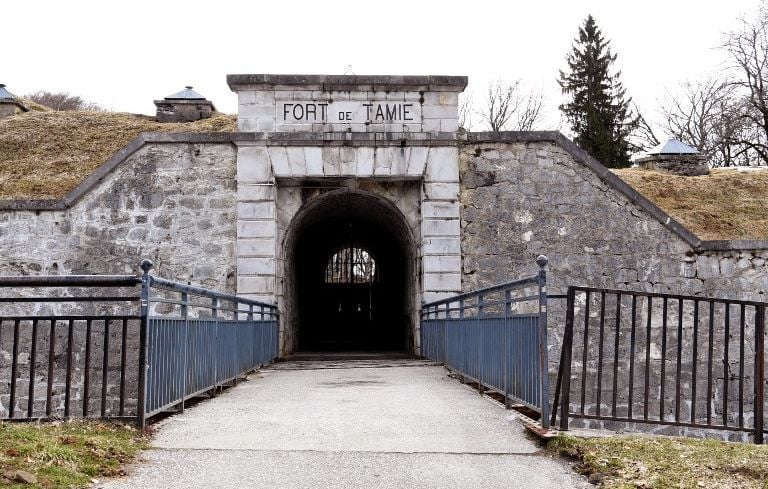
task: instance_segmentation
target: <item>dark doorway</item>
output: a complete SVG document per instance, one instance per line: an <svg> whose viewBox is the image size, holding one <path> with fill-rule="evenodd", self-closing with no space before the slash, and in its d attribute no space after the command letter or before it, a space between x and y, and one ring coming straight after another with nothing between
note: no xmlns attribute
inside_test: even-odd
<svg viewBox="0 0 768 489"><path fill-rule="evenodd" d="M294 268L298 329L298 348L303 351L407 351L409 347L407 302L409 269L408 264L407 237L402 229L393 225L391 212L374 199L353 193L344 193L329 199L303 220L294 249Z"/></svg>

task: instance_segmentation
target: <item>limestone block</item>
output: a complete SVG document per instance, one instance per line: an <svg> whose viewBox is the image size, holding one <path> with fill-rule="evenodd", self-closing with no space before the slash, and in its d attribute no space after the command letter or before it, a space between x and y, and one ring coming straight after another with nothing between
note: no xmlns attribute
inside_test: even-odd
<svg viewBox="0 0 768 489"><path fill-rule="evenodd" d="M452 105L447 105L443 106L437 105L426 105L426 103L422 109L422 115L424 120L431 119L452 119L457 117L457 107Z"/></svg>
<svg viewBox="0 0 768 489"><path fill-rule="evenodd" d="M309 176L323 176L323 164L322 149L318 147L304 147L304 155L306 166L306 174Z"/></svg>
<svg viewBox="0 0 768 489"><path fill-rule="evenodd" d="M454 132L458 131L459 125L457 118L451 118L447 119L440 119L440 130L443 132Z"/></svg>
<svg viewBox="0 0 768 489"><path fill-rule="evenodd" d="M237 177L238 181L247 182L267 182L272 180L272 171L267 151L265 147L242 146L238 148L237 161Z"/></svg>
<svg viewBox="0 0 768 489"><path fill-rule="evenodd" d="M237 253L238 257L275 257L275 242L274 238L244 238L237 240Z"/></svg>
<svg viewBox="0 0 768 489"><path fill-rule="evenodd" d="M426 182L459 182L458 148L452 147L434 147L429 149L426 172Z"/></svg>
<svg viewBox="0 0 768 489"><path fill-rule="evenodd" d="M424 219L441 218L453 218L458 219L460 216L460 207L458 201L453 202L439 201L424 201L422 204L422 214Z"/></svg>
<svg viewBox="0 0 768 489"><path fill-rule="evenodd" d="M421 146L414 146L409 148L408 147L407 156L408 154L407 174L411 176L420 176L424 174L426 166L429 148Z"/></svg>
<svg viewBox="0 0 768 489"><path fill-rule="evenodd" d="M304 147L287 147L286 152L290 169L291 176L305 176L307 172Z"/></svg>
<svg viewBox="0 0 768 489"><path fill-rule="evenodd" d="M424 237L422 245L422 250L424 255L431 254L461 254L460 238L456 237L452 238L440 237Z"/></svg>
<svg viewBox="0 0 768 489"><path fill-rule="evenodd" d="M238 294L272 294L275 290L275 280L274 276L239 276L237 279L237 290Z"/></svg>
<svg viewBox="0 0 768 489"><path fill-rule="evenodd" d="M248 257L246 258L237 258L237 272L238 276L251 275L275 275L275 262L274 258L266 257Z"/></svg>
<svg viewBox="0 0 768 489"><path fill-rule="evenodd" d="M341 162L340 147L322 147L322 159L325 176L339 176L341 173Z"/></svg>
<svg viewBox="0 0 768 489"><path fill-rule="evenodd" d="M696 266L697 268L697 274L698 278L705 279L714 278L720 276L720 267L719 258L716 256L708 256L702 255L697 258Z"/></svg>
<svg viewBox="0 0 768 489"><path fill-rule="evenodd" d="M267 304L275 304L275 294L266 294L244 293L240 293L239 291L237 295L250 300L261 302ZM254 319L260 319L259 311L259 307L254 307Z"/></svg>
<svg viewBox="0 0 768 489"><path fill-rule="evenodd" d="M424 105L439 106L458 106L458 93L454 92L428 92L423 94Z"/></svg>
<svg viewBox="0 0 768 489"><path fill-rule="evenodd" d="M421 130L425 132L441 132L441 119L424 119L423 124L422 122Z"/></svg>
<svg viewBox="0 0 768 489"><path fill-rule="evenodd" d="M261 184L239 183L237 190L237 200L241 202L274 200L276 192L275 185L270 183L266 184Z"/></svg>
<svg viewBox="0 0 768 489"><path fill-rule="evenodd" d="M434 273L424 273L424 290L435 291L453 291L457 292L461 291L461 273L455 273L438 272Z"/></svg>
<svg viewBox="0 0 768 489"><path fill-rule="evenodd" d="M275 96L274 92L268 91L262 91L251 90L247 91L238 91L238 101L239 105L251 104L256 105L273 105L275 100Z"/></svg>
<svg viewBox="0 0 768 489"><path fill-rule="evenodd" d="M357 177L371 177L374 173L374 149L372 148L362 147L357 149Z"/></svg>
<svg viewBox="0 0 768 489"><path fill-rule="evenodd" d="M273 172L276 177L287 177L291 175L290 168L290 162L289 164L286 148L282 147L269 147L269 156L272 166Z"/></svg>
<svg viewBox="0 0 768 489"><path fill-rule="evenodd" d="M448 272L459 273L461 270L461 257L458 255L425 255L422 260L423 268L424 272Z"/></svg>
<svg viewBox="0 0 768 489"><path fill-rule="evenodd" d="M273 220L265 220L263 221L238 221L237 226L237 234L238 238L265 238L269 237L272 238L276 236L276 222Z"/></svg>
<svg viewBox="0 0 768 489"><path fill-rule="evenodd" d="M357 155L356 148L348 147L341 147L339 152L340 162L340 172L342 176L357 176Z"/></svg>
<svg viewBox="0 0 768 489"><path fill-rule="evenodd" d="M455 236L460 236L460 223L459 219L424 219L422 223L422 235L426 237Z"/></svg>
<svg viewBox="0 0 768 489"><path fill-rule="evenodd" d="M457 181L456 183L425 183L424 188L425 198L432 200L456 200L459 196L460 187Z"/></svg>
<svg viewBox="0 0 768 489"><path fill-rule="evenodd" d="M274 117L275 110L274 105L243 104L238 106L238 118L256 120L264 118L270 119Z"/></svg>
<svg viewBox="0 0 768 489"><path fill-rule="evenodd" d="M242 131L249 132L247 131L266 132L271 132L275 130L275 120L271 118L263 118L256 121L255 127L251 129L245 130L247 129L239 129Z"/></svg>
<svg viewBox="0 0 768 489"><path fill-rule="evenodd" d="M239 219L270 219L274 218L276 214L275 203L272 201L262 201L260 202L238 202L237 207Z"/></svg>
<svg viewBox="0 0 768 489"><path fill-rule="evenodd" d="M425 291L422 296L423 303L427 304L433 302L445 299L447 299L456 295L456 292L445 292Z"/></svg>

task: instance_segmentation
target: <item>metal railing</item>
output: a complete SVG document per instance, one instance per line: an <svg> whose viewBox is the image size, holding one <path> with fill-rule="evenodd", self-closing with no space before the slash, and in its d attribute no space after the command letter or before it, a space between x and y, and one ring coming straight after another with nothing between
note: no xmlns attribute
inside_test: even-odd
<svg viewBox="0 0 768 489"><path fill-rule="evenodd" d="M12 289L14 294L0 293L0 419L16 421L79 417L132 420L143 427L149 417L169 408L180 407L192 397L211 393L277 357L279 317L276 306L150 276L151 262L143 261L143 275L85 275L0 277L0 291Z"/></svg>
<svg viewBox="0 0 768 489"><path fill-rule="evenodd" d="M488 389L502 395L507 408L514 404L527 407L537 413L543 429L549 429L549 388L547 342L547 327L546 256L537 257L540 272L532 276L423 305L421 312L421 345L423 357L443 363L448 368L477 383L480 389Z"/></svg>
<svg viewBox="0 0 768 489"><path fill-rule="evenodd" d="M766 303L582 287L568 287L566 322L556 387L554 405L560 405L560 430L568 430L570 418L630 423L639 423L752 433L755 443L763 443L765 404L765 321ZM551 421L555 425L557 413L555 409Z"/></svg>
<svg viewBox="0 0 768 489"><path fill-rule="evenodd" d="M149 417L173 407L183 410L185 401L237 380L247 372L274 360L278 355L278 326L279 314L276 306L188 285L181 284L150 275L151 262L143 261L141 265L144 272L142 279L142 311L147 323L145 338L141 339L146 358L139 363L146 365L146 373L139 381L139 394L146 396L138 403L145 408L137 416L141 424ZM162 316L151 311L161 305L175 310Z"/></svg>
<svg viewBox="0 0 768 489"><path fill-rule="evenodd" d="M73 275L69 276L42 276L0 277L0 289L14 288L19 297L0 297L0 351L10 353L10 364L4 362L0 352L0 395L7 392L7 404L0 408L0 419L19 420L35 420L55 417L94 416L111 419L134 418L136 413L135 398L132 402L127 391L139 381L137 358L130 359L129 338L138 334L141 320L137 306L140 298L137 289L141 279L131 275L99 276ZM36 295L46 291L51 295Z"/></svg>

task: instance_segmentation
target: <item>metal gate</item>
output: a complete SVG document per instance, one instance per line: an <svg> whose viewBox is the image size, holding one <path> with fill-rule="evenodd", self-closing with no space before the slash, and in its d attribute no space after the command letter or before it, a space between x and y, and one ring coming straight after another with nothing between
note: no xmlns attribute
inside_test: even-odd
<svg viewBox="0 0 768 489"><path fill-rule="evenodd" d="M549 389L547 348L546 271L547 257L538 256L539 274L423 305L421 313L421 350L424 357L437 361L486 388L503 395L506 406L514 404L526 406L538 414L542 428L549 429Z"/></svg>

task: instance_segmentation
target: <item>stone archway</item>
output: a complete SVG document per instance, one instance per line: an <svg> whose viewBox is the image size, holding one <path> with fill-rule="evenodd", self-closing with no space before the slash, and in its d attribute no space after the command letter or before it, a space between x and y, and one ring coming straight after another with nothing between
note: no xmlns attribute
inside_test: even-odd
<svg viewBox="0 0 768 489"><path fill-rule="evenodd" d="M388 351L413 352L417 302L419 284L416 263L416 247L412 232L400 210L385 198L357 190L339 189L322 194L309 201L294 217L286 235L284 251L284 354L299 350L324 351Z"/></svg>

